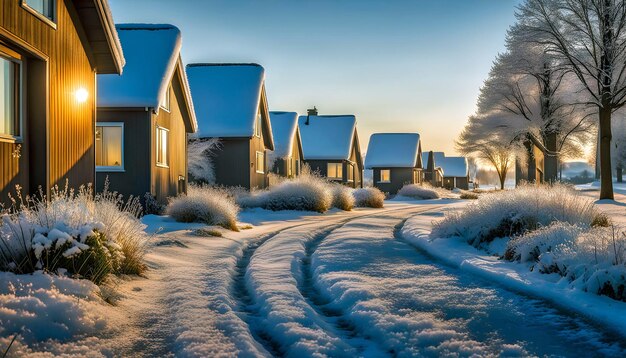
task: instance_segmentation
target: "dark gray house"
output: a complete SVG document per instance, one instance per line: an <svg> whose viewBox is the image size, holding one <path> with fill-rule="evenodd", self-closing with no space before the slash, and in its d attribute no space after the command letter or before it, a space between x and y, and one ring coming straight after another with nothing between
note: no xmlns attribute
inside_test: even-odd
<svg viewBox="0 0 626 358"><path fill-rule="evenodd" d="M422 152L422 162L424 167L422 171L423 175L423 182L428 183L435 187L443 187L443 172L442 168L435 163L435 156L433 151Z"/></svg>
<svg viewBox="0 0 626 358"><path fill-rule="evenodd" d="M541 142L532 135L528 135L524 143L526 150L526 157L524 158L517 157L515 162L516 186L523 182L534 183L538 185L544 183L544 177L545 157L546 149Z"/></svg>
<svg viewBox="0 0 626 358"><path fill-rule="evenodd" d="M298 125L301 137L305 164L309 165L312 171L316 171L329 179L354 188L363 187L363 164L356 124L356 117L352 115L318 115L316 110L309 110L309 114L300 116L298 120Z"/></svg>
<svg viewBox="0 0 626 358"><path fill-rule="evenodd" d="M257 64L201 64L187 64L187 73L194 100L199 129L194 139L218 138L220 142L219 148L213 159L216 184L228 186L239 186L250 189L267 187L268 183L267 150L273 150L274 146L264 82L265 76L263 67Z"/></svg>
<svg viewBox="0 0 626 358"><path fill-rule="evenodd" d="M422 158L420 136L418 133L377 133L370 137L364 168L373 170L373 185L385 193L396 194L405 184L420 184L422 181Z"/></svg>
<svg viewBox="0 0 626 358"><path fill-rule="evenodd" d="M96 188L101 191L108 176L111 190L125 195L142 196L149 192L161 203L166 203L168 198L187 192L187 135L196 131L197 127L195 114L181 57L181 33L174 25L137 24L119 24L117 29L126 59L123 75L98 75L98 100L95 147L96 167ZM146 48L151 49L148 57Z"/></svg>
<svg viewBox="0 0 626 358"><path fill-rule="evenodd" d="M447 189L452 189L456 188L468 190L470 181L469 174L469 167L467 158L463 157L448 157L442 152L434 152L435 163L443 169L443 187Z"/></svg>
<svg viewBox="0 0 626 358"><path fill-rule="evenodd" d="M297 177L300 173L303 155L301 138L298 126L298 114L295 112L290 112L270 111L270 119L274 142L274 151L268 151L268 162L271 172L282 177L291 178Z"/></svg>

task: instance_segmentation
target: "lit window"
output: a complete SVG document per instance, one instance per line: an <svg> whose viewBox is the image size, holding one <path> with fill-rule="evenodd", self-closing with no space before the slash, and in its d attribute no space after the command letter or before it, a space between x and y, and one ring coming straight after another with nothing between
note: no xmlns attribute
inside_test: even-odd
<svg viewBox="0 0 626 358"><path fill-rule="evenodd" d="M259 173L263 174L265 171L265 156L264 152L261 152L257 151L256 154L256 172Z"/></svg>
<svg viewBox="0 0 626 358"><path fill-rule="evenodd" d="M257 117L255 121L254 130L254 135L257 137L261 137L261 132L262 118L260 110L257 114Z"/></svg>
<svg viewBox="0 0 626 358"><path fill-rule="evenodd" d="M104 171L124 170L123 161L124 156L123 151L124 147L123 142L123 123L98 123L96 127L96 165L98 170Z"/></svg>
<svg viewBox="0 0 626 358"><path fill-rule="evenodd" d="M388 169L381 169L380 172L380 178L379 182L386 183L390 182L390 170Z"/></svg>
<svg viewBox="0 0 626 358"><path fill-rule="evenodd" d="M51 21L55 21L55 14L56 0L22 0L22 4L26 5L29 9L33 10L47 19Z"/></svg>
<svg viewBox="0 0 626 358"><path fill-rule="evenodd" d="M168 138L169 130L161 127L157 127L156 136L156 162L157 166L161 166L166 167L168 166Z"/></svg>
<svg viewBox="0 0 626 358"><path fill-rule="evenodd" d="M14 61L0 57L0 135L13 136L19 136L20 100L20 65Z"/></svg>
<svg viewBox="0 0 626 358"><path fill-rule="evenodd" d="M352 164L348 164L346 165L347 175L347 181L350 182L354 181L354 167Z"/></svg>
<svg viewBox="0 0 626 358"><path fill-rule="evenodd" d="M342 163L328 163L327 166L327 177L331 179L343 180L343 167Z"/></svg>
<svg viewBox="0 0 626 358"><path fill-rule="evenodd" d="M171 88L169 86L166 91L165 95L160 106L164 109L169 112L170 110L170 92Z"/></svg>

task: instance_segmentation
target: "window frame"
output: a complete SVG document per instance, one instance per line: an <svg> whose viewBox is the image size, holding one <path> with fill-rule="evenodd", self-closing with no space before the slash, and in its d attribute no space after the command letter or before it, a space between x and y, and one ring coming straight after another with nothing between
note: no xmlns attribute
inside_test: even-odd
<svg viewBox="0 0 626 358"><path fill-rule="evenodd" d="M354 180L355 175L354 174L355 168L354 164L350 163L346 163L346 181L350 183L352 183L356 180Z"/></svg>
<svg viewBox="0 0 626 358"><path fill-rule="evenodd" d="M24 80L24 69L22 57L19 53L15 52L10 49L5 47L0 44L0 58L17 65L18 71L15 79L17 80L17 89L14 94L18 97L14 104L17 114L14 125L17 131L17 134L8 134L0 133L0 142L19 143L23 143L23 126L24 104L25 91Z"/></svg>
<svg viewBox="0 0 626 358"><path fill-rule="evenodd" d="M262 116L261 110L259 108L259 111L255 119L254 130L254 136L258 138L262 137L261 136Z"/></svg>
<svg viewBox="0 0 626 358"><path fill-rule="evenodd" d="M156 125L155 142L155 162L157 167L165 168L169 168L169 147L168 149L169 141L169 134L170 130L164 127ZM159 162L159 154L160 150L159 150L161 142L160 131L166 132L166 136L165 157L165 162Z"/></svg>
<svg viewBox="0 0 626 358"><path fill-rule="evenodd" d="M329 179L343 181L343 163L341 162L328 162L327 165L326 177ZM329 170L331 165L335 167L335 170L336 176L330 176L330 170ZM336 170L339 169L341 170Z"/></svg>
<svg viewBox="0 0 626 358"><path fill-rule="evenodd" d="M169 113L171 113L171 85L168 85L165 95L164 100L164 102L159 104L159 107Z"/></svg>
<svg viewBox="0 0 626 358"><path fill-rule="evenodd" d="M52 14L51 18L47 17L45 14L41 13L32 7L27 4L28 0L20 0L20 6L27 11L51 27L56 30L57 29L58 11L58 0L48 0L52 2L51 8Z"/></svg>
<svg viewBox="0 0 626 358"><path fill-rule="evenodd" d="M99 127L120 127L122 131L121 134L121 166L100 166L96 165L96 172L125 172L125 148L124 144L125 140L125 135L124 122L96 122L96 130L98 126Z"/></svg>
<svg viewBox="0 0 626 358"><path fill-rule="evenodd" d="M255 172L258 174L265 174L266 165L265 164L265 153L261 151L256 151L255 160ZM259 155L263 156L262 157L263 162L263 166L262 170L259 170Z"/></svg>
<svg viewBox="0 0 626 358"><path fill-rule="evenodd" d="M378 183L391 183L391 169L380 169ZM388 179L387 180L383 180L383 172L386 172L388 177Z"/></svg>

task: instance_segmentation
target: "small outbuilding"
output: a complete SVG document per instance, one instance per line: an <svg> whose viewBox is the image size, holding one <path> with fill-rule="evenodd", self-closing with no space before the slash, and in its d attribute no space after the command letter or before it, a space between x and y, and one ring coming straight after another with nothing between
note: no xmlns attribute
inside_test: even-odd
<svg viewBox="0 0 626 358"><path fill-rule="evenodd" d="M165 204L168 198L187 192L187 134L196 132L197 123L187 80L180 54L181 48L181 33L175 26L166 24L119 24L117 29L126 59L123 75L98 75L98 101L95 148L96 168L96 189L102 190L106 179L109 178L109 189L127 196L141 196L149 192L158 202ZM146 49L150 49L150 54L146 55Z"/></svg>
<svg viewBox="0 0 626 358"><path fill-rule="evenodd" d="M298 125L301 137L305 164L309 165L312 171L316 171L321 175L333 181L355 188L363 187L363 164L356 124L356 117L352 115L318 115L317 110L309 110L307 115L299 116Z"/></svg>
<svg viewBox="0 0 626 358"><path fill-rule="evenodd" d="M447 189L453 189L455 188L467 190L469 189L469 167L467 158L463 157L448 157L442 152L434 152L435 163L443 169L443 187Z"/></svg>
<svg viewBox="0 0 626 358"><path fill-rule="evenodd" d="M300 174L302 157L303 159L302 143L298 126L298 114L295 112L270 111L270 119L274 142L274 150L268 152L268 164L272 173L285 178L295 178Z"/></svg>
<svg viewBox="0 0 626 358"><path fill-rule="evenodd" d="M376 133L371 136L369 142L365 163L365 168L373 170L373 185L382 191L391 194L396 194L405 184L420 184L422 181L422 157L420 137L419 133Z"/></svg>
<svg viewBox="0 0 626 358"><path fill-rule="evenodd" d="M267 150L275 150L265 88L265 72L261 65L240 63L226 64L196 63L187 65L187 72L194 101L199 125L199 129L193 140L197 139L218 138L219 146L212 159L216 184L227 186L240 186L248 189L268 187Z"/></svg>
<svg viewBox="0 0 626 358"><path fill-rule="evenodd" d="M422 162L424 166L423 171L423 182L428 183L435 187L443 187L443 171L441 167L436 165L435 160L435 156L433 151L422 152Z"/></svg>

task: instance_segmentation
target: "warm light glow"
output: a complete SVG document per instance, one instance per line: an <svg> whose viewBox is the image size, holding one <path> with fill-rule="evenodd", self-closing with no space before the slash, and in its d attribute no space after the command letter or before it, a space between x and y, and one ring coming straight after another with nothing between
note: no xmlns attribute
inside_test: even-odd
<svg viewBox="0 0 626 358"><path fill-rule="evenodd" d="M87 101L88 97L88 92L87 90L83 88L78 88L80 89L76 90L75 95L76 101L79 103L83 103Z"/></svg>

